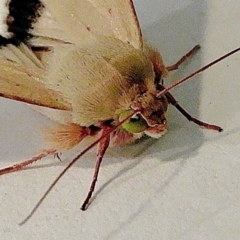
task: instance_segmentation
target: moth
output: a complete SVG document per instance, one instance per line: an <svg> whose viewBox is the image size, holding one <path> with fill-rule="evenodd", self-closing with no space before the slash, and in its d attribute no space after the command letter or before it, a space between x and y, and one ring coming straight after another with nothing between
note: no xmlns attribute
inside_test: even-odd
<svg viewBox="0 0 240 240"><path fill-rule="evenodd" d="M0 96L33 105L56 109L57 115L56 127L48 131L46 138L50 147L31 159L0 170L0 174L7 173L20 170L28 165L49 155L56 155L61 152L71 149L89 137L96 138L90 145L73 160L57 178L37 204L29 216L33 214L49 192L65 172L84 154L97 144L97 154L96 165L92 182L86 198L80 209L85 210L88 206L94 190L103 156L110 145L119 145L132 143L144 136L158 138L165 134L167 130L166 112L170 104L182 113L184 117L202 127L213 130L222 131L219 126L206 123L192 117L179 105L177 101L169 91L172 87L177 85L240 49L237 49L167 88L163 84L163 80L169 72L175 70L189 57L199 49L198 44L175 64L170 66L165 66L160 53L143 41L142 35L132 0L72 0L68 1L34 0L21 1L21 5L17 0L2 0L0 13L3 19L0 25L0 42L2 46L0 52Z"/></svg>

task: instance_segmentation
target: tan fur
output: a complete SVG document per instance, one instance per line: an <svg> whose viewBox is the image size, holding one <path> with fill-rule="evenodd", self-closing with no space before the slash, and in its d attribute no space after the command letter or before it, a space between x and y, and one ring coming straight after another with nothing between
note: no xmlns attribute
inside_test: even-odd
<svg viewBox="0 0 240 240"><path fill-rule="evenodd" d="M56 149L71 148L80 142L86 133L84 128L92 125L101 126L104 121L111 120L117 124L122 111L130 109L141 109L141 114L148 124L152 132L154 125L159 125L158 129L162 130L167 108L167 102L164 97L159 100L156 96L157 90L155 84L155 77L164 77L167 73L160 54L152 48L142 43L141 33L131 0L113 1L82 0L58 1L43 0L47 9L39 23L52 24L45 32L35 28L35 33L40 35L35 39L40 40L46 36L44 43L51 48L46 52L38 52L37 56L27 46L22 45L18 48L10 46L2 51L3 60L0 64L0 70L2 74L0 78L0 95L29 103L60 109L68 110L67 117L61 118L69 121L66 125L62 125L55 131L50 131L50 141L56 143ZM122 137L116 137L116 142L131 141L135 134L127 134L121 130ZM58 30L58 34L66 31L66 37L57 39L51 39L51 27ZM122 17L123 11L126 16ZM34 40L30 44L34 45Z"/></svg>
<svg viewBox="0 0 240 240"><path fill-rule="evenodd" d="M168 73L168 71L163 62L162 56L160 54L157 50L146 44L145 43L143 51L152 63L154 70L155 73L163 78L167 77Z"/></svg>
<svg viewBox="0 0 240 240"><path fill-rule="evenodd" d="M55 128L50 128L44 129L44 136L47 141L49 144L53 149L57 149L60 151L64 150L68 150L72 148L81 142L85 137L89 135L89 133L87 129L76 124L71 123L69 124L56 124Z"/></svg>
<svg viewBox="0 0 240 240"><path fill-rule="evenodd" d="M80 48L76 46L72 46L62 59L60 60L57 68L51 70L47 76L48 87L60 92L61 92L72 105L73 109L73 121L83 126L88 126L107 119L111 119L115 111L116 111L118 98L125 89L125 83L120 73L115 69L104 59L100 56L97 56L89 50L84 48ZM106 104L109 100L113 104Z"/></svg>

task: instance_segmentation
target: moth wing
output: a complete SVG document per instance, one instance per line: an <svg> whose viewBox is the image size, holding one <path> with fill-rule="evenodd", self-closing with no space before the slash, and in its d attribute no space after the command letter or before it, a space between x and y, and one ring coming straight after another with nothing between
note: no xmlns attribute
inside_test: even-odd
<svg viewBox="0 0 240 240"><path fill-rule="evenodd" d="M42 47L55 46L56 44L69 43L72 41L70 40L61 26L53 17L49 10L50 9L44 8L41 12L40 16L37 20L33 25L30 34L35 37L30 39L30 45L35 46Z"/></svg>
<svg viewBox="0 0 240 240"><path fill-rule="evenodd" d="M22 45L18 48L12 45L8 45L7 47L3 47L0 52L0 73L1 71L0 80L0 96L36 105L49 107L50 108L66 110L71 110L71 106L64 98L60 93L47 87L43 80L45 76L45 70L41 69L41 62L39 62L34 54L26 46Z"/></svg>
<svg viewBox="0 0 240 240"><path fill-rule="evenodd" d="M89 42L97 36L95 35L110 36L117 38L126 43L129 43L137 49L142 49L142 36L137 17L131 0L101 0L103 1L95 0L71 0L67 1L63 0L56 1L48 0L44 1L46 7L51 13L62 28L72 43L79 44L85 42Z"/></svg>

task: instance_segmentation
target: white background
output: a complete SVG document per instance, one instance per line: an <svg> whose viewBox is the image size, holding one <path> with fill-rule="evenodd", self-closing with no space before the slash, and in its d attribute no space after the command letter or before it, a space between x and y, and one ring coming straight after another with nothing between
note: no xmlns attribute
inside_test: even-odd
<svg viewBox="0 0 240 240"><path fill-rule="evenodd" d="M235 55L174 90L173 93L180 102L191 114L208 122L218 124L224 128L224 133L203 130L188 122L172 107L169 113L169 132L159 140L149 140L134 146L112 149L108 152L101 169L96 191L96 198L86 212L81 212L79 208L88 190L94 168L94 153L89 153L66 174L29 222L21 227L17 225L29 212L47 188L75 154L71 153L67 160L60 163L57 159L48 158L23 171L6 175L0 177L0 239L133 239L162 239L166 240L195 239L231 240L240 238L240 116L240 53ZM173 63L196 44L201 44L202 50L178 71L170 74L167 83L186 75L240 45L240 19L239 15L240 1L222 0L214 1L184 0L180 1L168 0L135 0L136 8L145 38L159 49L167 65ZM0 166L4 167L34 156L42 146L39 132L44 126L49 124L49 120L22 104L0 98L0 141L1 145L0 156Z"/></svg>

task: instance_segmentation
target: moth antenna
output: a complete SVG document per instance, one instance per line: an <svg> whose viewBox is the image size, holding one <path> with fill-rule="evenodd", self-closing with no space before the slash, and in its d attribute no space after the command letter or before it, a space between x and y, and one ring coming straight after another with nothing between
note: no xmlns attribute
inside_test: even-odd
<svg viewBox="0 0 240 240"><path fill-rule="evenodd" d="M163 90L158 93L157 96L157 97L161 97L162 96L168 92L173 88L179 85L196 75L202 72L208 68L212 66L226 58L234 54L239 51L240 51L240 48L238 48L226 54L219 58L204 66L198 70L194 72L186 77L182 79L181 79L167 87Z"/></svg>
<svg viewBox="0 0 240 240"><path fill-rule="evenodd" d="M28 160L26 160L22 162L5 168L1 169L0 170L0 175L1 175L12 172L18 171L31 164L35 162L44 158L49 155L53 155L57 154L57 151L53 149L48 149L50 150L45 150L41 153L39 155L35 156Z"/></svg>
<svg viewBox="0 0 240 240"><path fill-rule="evenodd" d="M191 116L186 110L181 107L177 101L169 91L171 89L179 85L194 76L203 71L222 60L239 51L240 49L240 48L237 48L214 61L203 67L186 77L174 83L168 87L163 87L162 85L158 85L161 91L157 94L157 97L159 97L165 94L165 95L169 102L170 103L185 117L190 121L204 128L221 132L223 129L219 126L203 122ZM175 64L167 68L169 72L170 71L177 69L179 65L181 65L187 58L195 53L200 47L201 46L197 45L184 56Z"/></svg>
<svg viewBox="0 0 240 240"><path fill-rule="evenodd" d="M136 109L124 119L114 126L110 128L96 140L91 144L87 147L72 160L58 176L52 183L40 199L32 210L29 214L24 220L19 223L20 226L24 225L33 215L37 210L41 204L45 199L53 188L58 182L62 177L70 168L77 160L85 154L91 149L95 146L101 141L106 138L115 130L119 127L126 121L132 117L132 116L141 112L139 109Z"/></svg>

